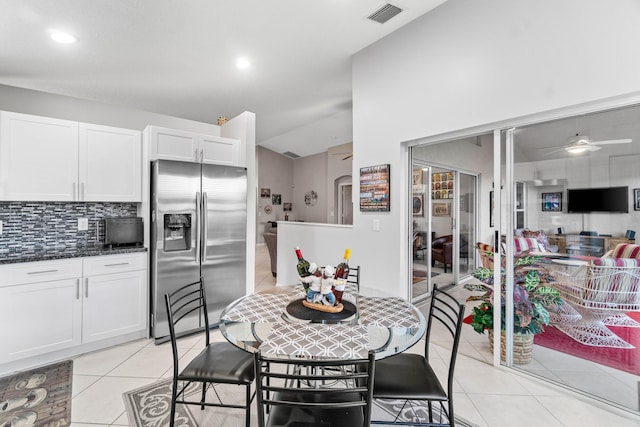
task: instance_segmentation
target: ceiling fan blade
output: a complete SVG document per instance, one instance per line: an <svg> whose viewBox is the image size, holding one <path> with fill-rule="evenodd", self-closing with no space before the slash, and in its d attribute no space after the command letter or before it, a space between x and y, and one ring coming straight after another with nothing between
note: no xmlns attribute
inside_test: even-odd
<svg viewBox="0 0 640 427"><path fill-rule="evenodd" d="M547 150L554 149L557 151L561 150L567 147L567 145L560 145L562 146L555 145L557 146L540 147L536 147L536 149L541 150Z"/></svg>
<svg viewBox="0 0 640 427"><path fill-rule="evenodd" d="M585 145L584 148L588 151L597 151L603 148L597 145L593 145L589 144L591 145Z"/></svg>
<svg viewBox="0 0 640 427"><path fill-rule="evenodd" d="M633 139L618 139L614 140L610 140L594 141L590 141L591 144L598 145L607 145L616 144L631 143Z"/></svg>
<svg viewBox="0 0 640 427"><path fill-rule="evenodd" d="M544 156L549 156L555 153L562 152L566 150L566 147L547 147L547 149L553 148L557 148L554 150L550 151L546 153L544 153Z"/></svg>

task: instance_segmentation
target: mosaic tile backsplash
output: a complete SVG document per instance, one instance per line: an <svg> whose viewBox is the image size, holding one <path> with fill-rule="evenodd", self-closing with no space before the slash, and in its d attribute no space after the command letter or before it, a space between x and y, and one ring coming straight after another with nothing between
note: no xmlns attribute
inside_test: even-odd
<svg viewBox="0 0 640 427"><path fill-rule="evenodd" d="M52 252L61 253L65 252L73 253L103 246L104 238L104 224L102 220L109 217L128 217L137 216L137 205L133 203L77 203L55 202L0 202L0 219L3 223L3 232L0 238L0 259L31 257ZM78 218L88 218L88 231L78 231Z"/></svg>

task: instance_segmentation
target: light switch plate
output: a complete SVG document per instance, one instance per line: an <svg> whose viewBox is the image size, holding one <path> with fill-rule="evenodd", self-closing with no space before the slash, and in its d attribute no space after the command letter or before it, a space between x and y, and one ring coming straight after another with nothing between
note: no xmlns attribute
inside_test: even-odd
<svg viewBox="0 0 640 427"><path fill-rule="evenodd" d="M374 231L380 231L380 221L376 219L374 219L372 225L373 232Z"/></svg>
<svg viewBox="0 0 640 427"><path fill-rule="evenodd" d="M88 218L78 218L78 231L84 231L88 230Z"/></svg>

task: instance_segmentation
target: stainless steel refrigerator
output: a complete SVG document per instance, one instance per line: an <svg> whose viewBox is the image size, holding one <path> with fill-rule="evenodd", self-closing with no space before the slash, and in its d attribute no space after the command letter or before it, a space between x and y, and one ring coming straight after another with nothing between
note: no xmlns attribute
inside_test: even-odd
<svg viewBox="0 0 640 427"><path fill-rule="evenodd" d="M168 320L163 296L202 277L205 285L210 322L217 323L221 312L229 303L245 294L246 279L247 176L245 168L164 160L152 162L151 175L151 334L157 344L169 340ZM202 328L201 319L195 315L176 333L185 334Z"/></svg>

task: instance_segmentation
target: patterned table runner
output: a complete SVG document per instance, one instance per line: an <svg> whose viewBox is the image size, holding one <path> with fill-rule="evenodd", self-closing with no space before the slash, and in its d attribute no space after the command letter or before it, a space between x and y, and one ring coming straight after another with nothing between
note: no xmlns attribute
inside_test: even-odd
<svg viewBox="0 0 640 427"><path fill-rule="evenodd" d="M296 293L284 293L282 294L254 294L250 295L245 298L222 317L222 320L255 323L270 323L279 321L285 309L292 297L296 296Z"/></svg>
<svg viewBox="0 0 640 427"><path fill-rule="evenodd" d="M337 358L366 358L369 349L367 327L361 326L314 324L286 323L279 322L273 325L270 336L259 346L264 355L315 356Z"/></svg>
<svg viewBox="0 0 640 427"><path fill-rule="evenodd" d="M370 297L358 296L358 306L360 313L360 322L364 325L374 325L387 327L420 328L420 319L416 315L412 306L402 299L393 297L389 298Z"/></svg>

